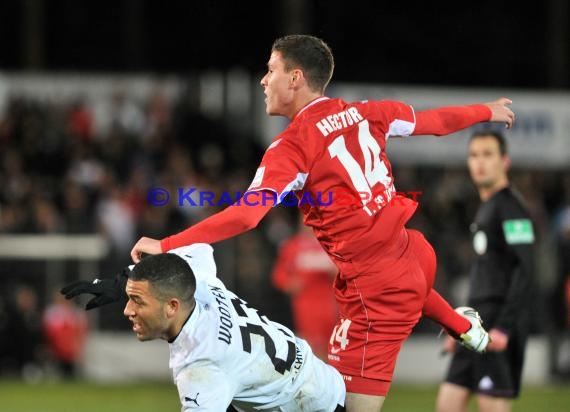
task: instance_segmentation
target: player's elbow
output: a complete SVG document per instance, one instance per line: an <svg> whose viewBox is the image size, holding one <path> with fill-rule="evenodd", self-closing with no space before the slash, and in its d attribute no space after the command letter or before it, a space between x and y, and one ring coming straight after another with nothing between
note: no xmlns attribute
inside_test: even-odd
<svg viewBox="0 0 570 412"><path fill-rule="evenodd" d="M262 217L260 217L253 215L247 215L242 219L242 223L244 231L248 231L253 229L257 227L258 226L260 222Z"/></svg>
<svg viewBox="0 0 570 412"><path fill-rule="evenodd" d="M251 230L257 227L260 222L267 212L265 207L258 206L254 206L244 207L243 205L238 207L240 217L239 222L241 226L242 231L246 231Z"/></svg>

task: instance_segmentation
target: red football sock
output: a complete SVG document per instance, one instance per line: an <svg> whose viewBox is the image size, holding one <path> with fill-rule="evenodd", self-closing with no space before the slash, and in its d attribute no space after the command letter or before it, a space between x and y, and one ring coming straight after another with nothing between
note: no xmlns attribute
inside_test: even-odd
<svg viewBox="0 0 570 412"><path fill-rule="evenodd" d="M423 315L435 321L445 328L450 335L457 338L463 333L470 329L471 325L467 319L457 313L441 295L432 288L424 304L423 311Z"/></svg>

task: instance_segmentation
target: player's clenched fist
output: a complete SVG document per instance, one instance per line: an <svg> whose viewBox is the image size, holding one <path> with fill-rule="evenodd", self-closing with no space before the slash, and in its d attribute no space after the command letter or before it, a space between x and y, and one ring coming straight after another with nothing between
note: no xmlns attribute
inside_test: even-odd
<svg viewBox="0 0 570 412"><path fill-rule="evenodd" d="M506 128L510 129L514 123L515 119L515 114L508 106L512 104L512 101L507 98L503 97L493 102L486 103L486 106L490 109L492 113L490 121L497 122L502 122L506 123Z"/></svg>
<svg viewBox="0 0 570 412"><path fill-rule="evenodd" d="M131 257L134 263L140 262L143 253L153 255L157 254L162 253L161 245L159 240L154 239L146 237L141 237L134 246L131 251Z"/></svg>

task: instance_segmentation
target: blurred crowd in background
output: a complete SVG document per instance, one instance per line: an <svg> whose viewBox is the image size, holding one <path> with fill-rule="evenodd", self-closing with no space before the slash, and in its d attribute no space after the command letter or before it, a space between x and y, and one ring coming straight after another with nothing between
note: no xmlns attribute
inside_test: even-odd
<svg viewBox="0 0 570 412"><path fill-rule="evenodd" d="M165 206L152 206L148 197L152 188L164 188L173 196L179 189L214 192L218 200L222 192L237 193L247 189L265 148L259 137L236 132L229 125L201 114L190 91L171 101L158 91L145 101L138 101L118 90L109 99L107 124L95 126L94 114L81 96L72 101L55 103L16 96L10 98L0 119L0 234L100 234L106 238L111 249L92 277L110 277L130 263L129 251L140 236L159 238L178 232L223 208L229 204L193 206L187 203L179 206L175 195ZM5 373L20 373L26 366L52 364L61 376L72 376L74 363L79 356L87 334L92 328L107 330L129 330L120 308L100 310L94 322L76 302L62 301L57 295L58 284L48 290L42 265L15 259L0 264L0 370ZM408 226L420 229L434 246L438 256L438 275L435 287L455 305L465 302L467 277L472 250L469 228L479 201L465 168L393 166L399 191L421 191L419 209ZM513 164L511 182L524 196L534 218L540 253L536 268L541 289L541 301L535 303L534 333L552 333L570 329L570 282L570 175L567 171L523 170ZM290 296L275 286L271 278L280 246L298 231L297 208L280 206L273 209L258 229L214 246L220 275L228 287L275 320L294 327ZM416 328L418 333L438 333L437 326L423 320ZM67 282L77 279L76 265L67 265L62 279ZM34 370L28 367L26 374L33 376Z"/></svg>

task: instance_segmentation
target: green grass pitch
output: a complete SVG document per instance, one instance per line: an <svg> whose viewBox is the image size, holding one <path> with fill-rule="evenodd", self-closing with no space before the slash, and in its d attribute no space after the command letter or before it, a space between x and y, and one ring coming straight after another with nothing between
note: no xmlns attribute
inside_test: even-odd
<svg viewBox="0 0 570 412"><path fill-rule="evenodd" d="M81 382L28 384L12 381L0 381L0 410L7 412L158 412L179 412L180 407L175 386L170 383L142 383L134 385L112 384L100 384ZM566 385L538 387L524 386L521 398L515 402L513 412L570 412L570 385ZM437 390L437 386L414 386L394 385L385 403L383 412L425 412L432 411Z"/></svg>

